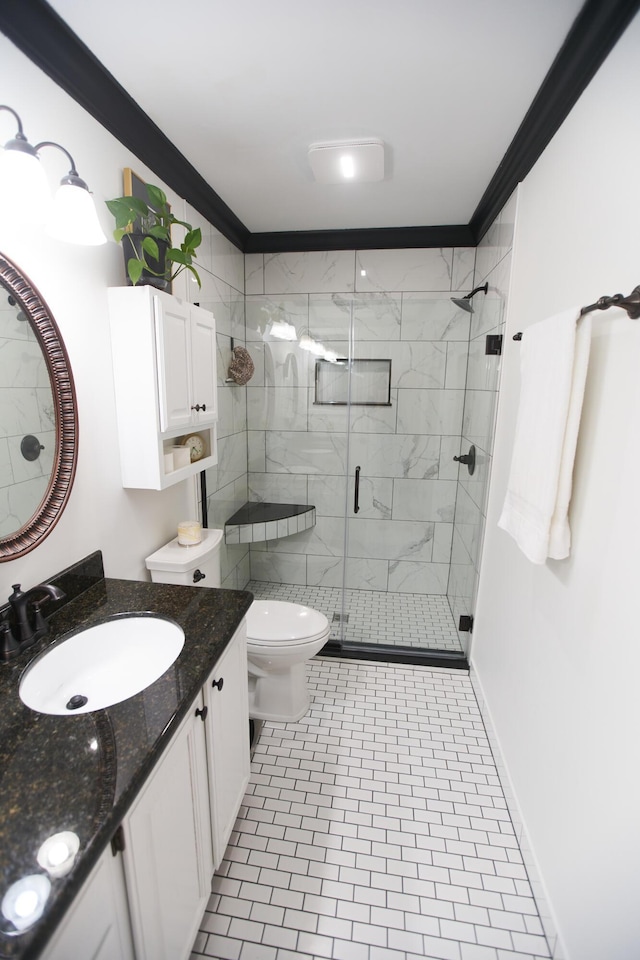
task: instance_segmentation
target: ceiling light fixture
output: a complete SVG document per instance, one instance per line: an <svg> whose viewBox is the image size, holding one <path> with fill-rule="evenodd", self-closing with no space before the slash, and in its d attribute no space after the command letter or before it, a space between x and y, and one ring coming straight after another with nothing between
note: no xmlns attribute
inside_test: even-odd
<svg viewBox="0 0 640 960"><path fill-rule="evenodd" d="M315 179L319 183L333 184L346 182L374 182L384 179L384 142L377 139L312 144L309 148L308 153L309 163Z"/></svg>
<svg viewBox="0 0 640 960"><path fill-rule="evenodd" d="M0 157L0 209L7 219L30 226L46 224L47 233L54 238L83 245L97 245L106 243L107 239L100 226L94 203L86 183L79 176L72 157L64 147L51 141L44 141L32 146L24 134L20 116L8 105L0 105L0 109L10 112L17 122L18 130L14 138L6 143ZM61 181L53 201L49 189L45 174L40 164L39 151L45 147L53 147L64 153L70 164L70 171Z"/></svg>

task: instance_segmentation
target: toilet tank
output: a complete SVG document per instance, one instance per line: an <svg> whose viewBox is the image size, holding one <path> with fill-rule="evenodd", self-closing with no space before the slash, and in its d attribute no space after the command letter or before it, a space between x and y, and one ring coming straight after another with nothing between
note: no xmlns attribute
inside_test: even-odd
<svg viewBox="0 0 640 960"><path fill-rule="evenodd" d="M145 559L145 563L153 582L206 587L221 587L220 553L223 531L215 529L203 529L201 543L187 546L179 544L177 537Z"/></svg>

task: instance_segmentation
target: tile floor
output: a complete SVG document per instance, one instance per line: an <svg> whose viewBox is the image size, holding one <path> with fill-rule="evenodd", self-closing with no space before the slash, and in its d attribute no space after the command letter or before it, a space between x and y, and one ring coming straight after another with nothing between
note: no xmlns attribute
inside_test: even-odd
<svg viewBox="0 0 640 960"><path fill-rule="evenodd" d="M251 781L224 860L213 881L213 892L191 957L224 960L419 960L531 960L550 957L469 677L465 672L317 657L307 666L313 706L303 720L294 724L266 723L254 756Z"/></svg>
<svg viewBox="0 0 640 960"><path fill-rule="evenodd" d="M345 611L349 618L345 625L345 639L350 642L373 642L463 652L448 601L446 596L389 593L378 591L346 590ZM342 613L342 589L336 588L280 584L252 580L247 586L257 599L275 599L305 604L324 612L332 624L332 638L339 638L340 622L333 622L333 615Z"/></svg>

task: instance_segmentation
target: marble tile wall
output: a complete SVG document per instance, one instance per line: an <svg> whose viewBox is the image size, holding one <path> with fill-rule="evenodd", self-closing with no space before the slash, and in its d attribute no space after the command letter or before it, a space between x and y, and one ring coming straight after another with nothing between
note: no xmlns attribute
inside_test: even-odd
<svg viewBox="0 0 640 960"><path fill-rule="evenodd" d="M212 312L216 319L218 395L218 464L206 470L208 527L223 529L226 520L248 500L247 470L247 393L245 387L225 383L231 358L231 340L236 345L245 345L244 284L244 255L191 208L187 207L184 219L203 230L203 242L198 257L198 270L202 283L201 289L192 281L187 282L184 295L191 301ZM249 553L248 544L223 544L221 548L222 586L229 589L244 589L250 578Z"/></svg>
<svg viewBox="0 0 640 960"><path fill-rule="evenodd" d="M246 339L257 370L247 388L248 476L249 499L314 503L317 514L316 527L298 535L251 546L251 579L332 587L342 585L345 536L347 544L346 584L348 588L447 594L458 472L452 456L459 453L471 317L449 300L457 292L467 293L473 284L475 249L445 249L323 252L300 254L248 255L246 259ZM347 407L315 404L316 355L308 348L318 344L338 357L391 360L390 406L353 406L347 424ZM353 512L355 465L360 465L360 513ZM279 339L284 331L296 339Z"/></svg>
<svg viewBox="0 0 640 960"><path fill-rule="evenodd" d="M500 357L485 355L486 334L504 334L511 268L511 256L517 201L517 192L508 202L477 248L475 273L472 286L489 283L488 295L478 294L473 298L474 310L471 321L462 433L462 450L466 453L472 443L476 446L476 468L472 477L464 466L460 470L453 527L452 551L448 595L456 625L460 616L473 613L486 515L486 505L492 458L494 431L501 364ZM469 635L461 632L460 637L464 649L468 647Z"/></svg>
<svg viewBox="0 0 640 960"><path fill-rule="evenodd" d="M45 360L29 323L22 320L19 310L8 302L6 290L0 298L0 461L0 536L15 532L32 516L46 491L52 467L53 452L55 448L55 413L48 372ZM20 446L25 435L36 436L43 448L37 459L31 461L24 458Z"/></svg>

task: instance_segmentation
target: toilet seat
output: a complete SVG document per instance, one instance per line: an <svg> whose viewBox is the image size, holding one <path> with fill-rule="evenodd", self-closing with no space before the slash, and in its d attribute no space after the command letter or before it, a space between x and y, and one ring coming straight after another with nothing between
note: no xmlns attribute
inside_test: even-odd
<svg viewBox="0 0 640 960"><path fill-rule="evenodd" d="M306 644L327 637L330 631L329 622L325 615L314 609L298 604L288 602L271 600L265 601L257 600L252 603L247 615L247 638L249 643L262 647L280 646L284 644L288 647Z"/></svg>

